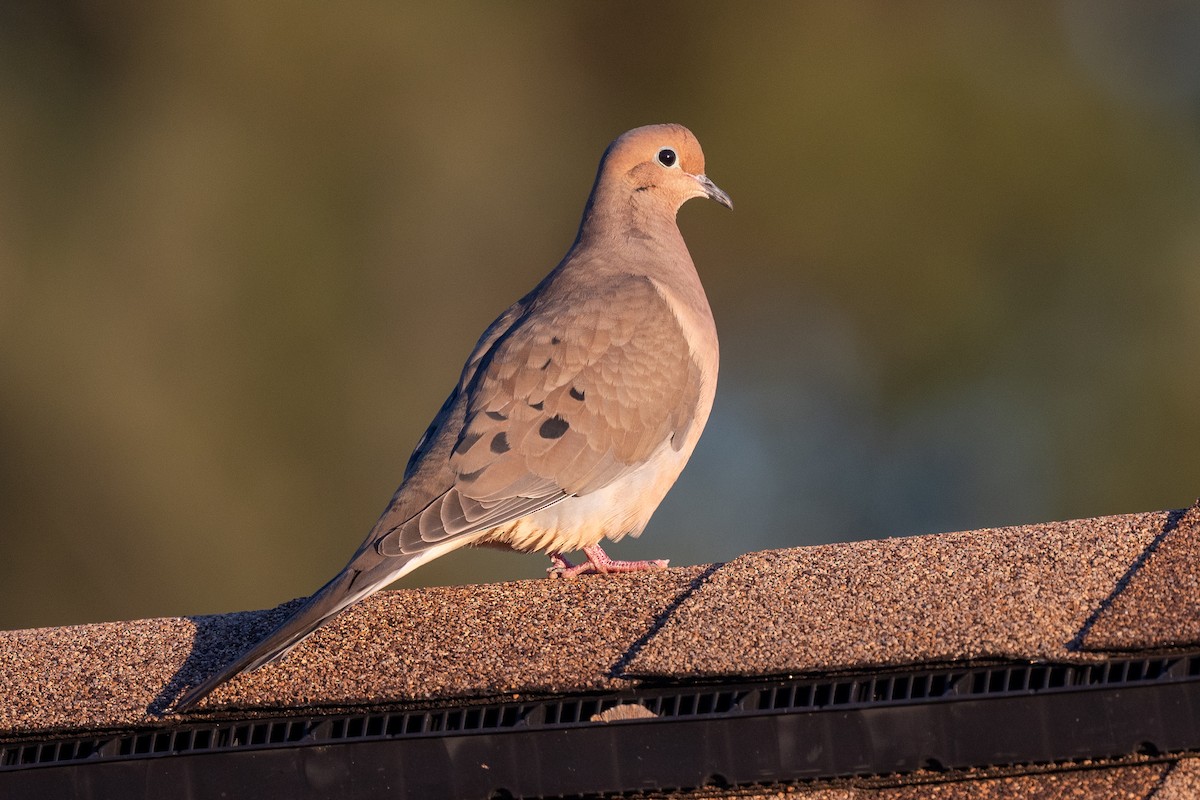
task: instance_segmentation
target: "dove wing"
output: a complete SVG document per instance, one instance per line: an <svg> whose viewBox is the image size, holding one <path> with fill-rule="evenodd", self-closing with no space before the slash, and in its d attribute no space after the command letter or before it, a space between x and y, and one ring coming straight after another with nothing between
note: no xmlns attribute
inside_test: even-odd
<svg viewBox="0 0 1200 800"><path fill-rule="evenodd" d="M628 276L611 282L603 292L576 290L578 297L550 297L555 313L541 313L540 297L514 316L506 331L485 335L460 384L417 449L409 468L409 479L419 484L430 460L439 460L446 487L415 513L401 514L403 485L370 539L381 556L415 555L454 538L470 537L544 508L568 496L589 494L632 472L666 441L682 445L699 403L701 376L679 323L666 300L648 277Z"/></svg>

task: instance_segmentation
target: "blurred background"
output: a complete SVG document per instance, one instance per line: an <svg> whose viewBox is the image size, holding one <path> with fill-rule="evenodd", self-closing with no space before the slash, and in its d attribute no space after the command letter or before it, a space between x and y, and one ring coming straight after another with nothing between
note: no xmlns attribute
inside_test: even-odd
<svg viewBox="0 0 1200 800"><path fill-rule="evenodd" d="M757 549L1183 507L1200 492L1200 6L1190 3L1135 4L779 3L438 3L434 9L387 3L48 3L17 0L0 9L0 628L27 627L268 607L314 590L345 563L392 494L409 454L486 324L550 270L570 244L603 147L626 128L668 120L691 126L707 150L708 174L735 199L736 211L694 201L679 216L722 333L722 368L715 412L690 466L641 539L612 546L616 557L670 557L676 565L724 560ZM407 586L544 576L544 556L462 551L415 572Z"/></svg>

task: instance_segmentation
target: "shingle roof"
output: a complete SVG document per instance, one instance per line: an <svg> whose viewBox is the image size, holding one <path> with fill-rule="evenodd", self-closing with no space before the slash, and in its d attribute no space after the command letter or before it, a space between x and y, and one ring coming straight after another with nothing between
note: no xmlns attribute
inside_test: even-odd
<svg viewBox="0 0 1200 800"><path fill-rule="evenodd" d="M827 674L872 667L998 661L1076 661L1094 659L1113 651L1153 651L1200 644L1200 601L1195 564L1200 563L1200 505L1192 509L751 553L722 564L679 568L659 573L382 592L345 612L278 663L232 681L201 704L200 713L274 713L299 705L329 708L458 702L469 698L508 698L636 688L645 682L788 674ZM206 675L280 620L293 604L266 611L0 632L0 739L169 724L174 717L158 713L183 689ZM981 798L1013 781L1069 782L1076 797L1090 781L1105 781L1107 797L1147 786L1195 785L1197 771L1182 761L1167 777L1164 765L1133 765L1055 777L1005 777L976 781ZM898 789L829 788L827 797L913 796Z"/></svg>
<svg viewBox="0 0 1200 800"><path fill-rule="evenodd" d="M789 673L851 669L867 666L987 659L1073 659L1098 646L1092 636L1113 612L1114 593L1133 566L1169 527L1180 540L1199 529L1200 512L1194 511L1180 530L1180 514L1147 514L750 553L719 567L671 617L629 666L628 673L648 675L701 675ZM1180 631L1196 631L1188 641L1199 641L1194 610L1188 628L1178 628L1152 592L1132 613L1171 621L1152 631L1129 626L1122 650L1176 643ZM700 631L705 636L705 648L691 647ZM1181 549L1196 554L1196 542L1186 542Z"/></svg>

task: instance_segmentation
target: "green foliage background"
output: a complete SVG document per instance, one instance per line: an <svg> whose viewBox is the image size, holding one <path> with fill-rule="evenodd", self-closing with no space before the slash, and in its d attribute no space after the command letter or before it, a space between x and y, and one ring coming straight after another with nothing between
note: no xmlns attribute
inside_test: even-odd
<svg viewBox="0 0 1200 800"><path fill-rule="evenodd" d="M879 3L234 3L35 3L0 6L0 627L23 627L264 607L313 591L345 561L392 493L408 455L485 325L555 264L570 243L603 146L629 126L672 120L691 126L706 147L709 175L735 198L736 211L692 202L679 215L722 331L722 376L714 417L690 467L641 540L614 546L618 556L670 556L677 565L727 559L747 550L1185 506L1200 492L1200 49L1200 15L1194 5ZM543 558L472 550L414 573L411 585L537 577Z"/></svg>

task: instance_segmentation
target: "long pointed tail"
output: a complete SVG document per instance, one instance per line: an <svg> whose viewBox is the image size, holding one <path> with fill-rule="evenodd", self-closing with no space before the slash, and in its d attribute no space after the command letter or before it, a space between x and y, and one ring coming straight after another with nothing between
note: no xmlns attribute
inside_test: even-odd
<svg viewBox="0 0 1200 800"><path fill-rule="evenodd" d="M418 551L401 555L380 556L372 546L364 545L343 570L314 594L276 629L249 648L223 669L186 692L175 704L173 710L180 713L189 710L218 686L241 672L254 670L281 657L339 612L431 560L472 542L479 535L480 531L469 531L469 535L452 536L437 544ZM376 540L373 532L367 544Z"/></svg>
<svg viewBox="0 0 1200 800"><path fill-rule="evenodd" d="M227 666L191 689L180 698L174 707L174 712L188 711L218 686L241 672L254 670L281 657L337 613L374 591L381 584L366 581L358 570L347 568L315 593L276 629L263 639L253 645Z"/></svg>

